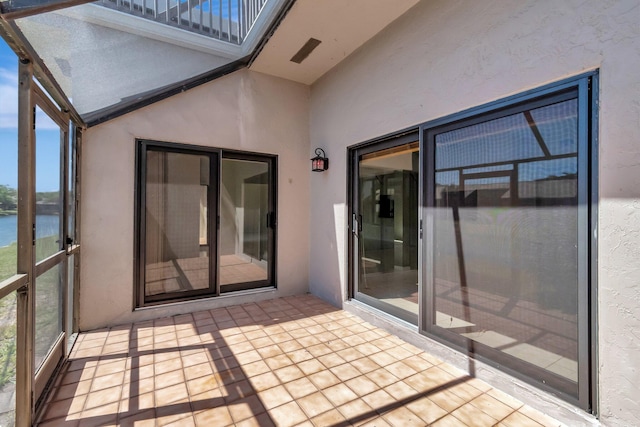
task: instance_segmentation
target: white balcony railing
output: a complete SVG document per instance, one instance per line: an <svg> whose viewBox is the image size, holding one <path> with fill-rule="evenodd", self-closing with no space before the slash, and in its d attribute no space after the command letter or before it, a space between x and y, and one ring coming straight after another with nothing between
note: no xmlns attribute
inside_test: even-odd
<svg viewBox="0 0 640 427"><path fill-rule="evenodd" d="M234 44L241 45L257 19L262 9L268 0L98 0L97 4L113 9L151 20Z"/></svg>

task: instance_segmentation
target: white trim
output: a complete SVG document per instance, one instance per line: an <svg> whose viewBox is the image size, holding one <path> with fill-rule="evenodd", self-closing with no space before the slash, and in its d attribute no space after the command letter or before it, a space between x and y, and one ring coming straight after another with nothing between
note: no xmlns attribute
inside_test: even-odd
<svg viewBox="0 0 640 427"><path fill-rule="evenodd" d="M263 7L255 21L249 30L241 46L243 54L242 56L246 56L253 52L253 51L268 29L283 6L286 0L268 0Z"/></svg>
<svg viewBox="0 0 640 427"><path fill-rule="evenodd" d="M57 13L86 22L164 42L194 50L234 60L240 59L245 56L244 47L212 38L158 22L125 13L94 4L87 4L81 6L59 10Z"/></svg>
<svg viewBox="0 0 640 427"><path fill-rule="evenodd" d="M252 53L284 4L286 0L269 0L263 7L241 45L226 42L204 35L195 33L169 25L119 11L95 4L87 4L71 8L61 9L57 13L82 21L172 44L197 51L222 57L232 60L238 60Z"/></svg>

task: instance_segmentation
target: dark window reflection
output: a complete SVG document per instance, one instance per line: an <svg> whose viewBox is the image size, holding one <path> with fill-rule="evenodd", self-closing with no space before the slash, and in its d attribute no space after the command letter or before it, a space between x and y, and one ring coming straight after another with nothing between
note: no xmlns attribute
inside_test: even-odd
<svg viewBox="0 0 640 427"><path fill-rule="evenodd" d="M210 289L209 266L210 249L207 237L207 189L209 185L209 157L188 154L156 151L147 151L145 215L146 232L145 251L145 296L154 296L166 294L189 293Z"/></svg>
<svg viewBox="0 0 640 427"><path fill-rule="evenodd" d="M268 280L269 263L271 258L269 237L270 233L268 219L270 190L269 179L269 162L229 159L222 159L221 203L220 252L220 274L221 292L233 291L239 288L229 285L255 283L242 287L248 289L273 285Z"/></svg>
<svg viewBox="0 0 640 427"><path fill-rule="evenodd" d="M412 323L417 323L418 307L418 187L419 143L416 142L366 154L359 159L359 207L361 218L361 230L359 234L359 273L358 292L376 300L380 308Z"/></svg>
<svg viewBox="0 0 640 427"><path fill-rule="evenodd" d="M434 264L436 325L471 340L476 351L491 355L509 355L543 370L568 384L568 391L575 394L578 368L577 325L577 216L577 99L567 101L439 134L435 138L435 163Z"/></svg>

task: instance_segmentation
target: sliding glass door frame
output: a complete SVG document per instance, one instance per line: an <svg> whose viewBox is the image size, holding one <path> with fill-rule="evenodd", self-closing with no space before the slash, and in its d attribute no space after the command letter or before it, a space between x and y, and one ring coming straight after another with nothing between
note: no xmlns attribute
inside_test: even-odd
<svg viewBox="0 0 640 427"><path fill-rule="evenodd" d="M349 230L348 249L350 267L348 281L348 298L352 298L414 325L418 324L421 308L419 303L419 309L416 315L411 314L392 305L379 300L360 291L362 284L360 282L362 263L361 263L363 239L362 230L363 230L362 209L360 205L360 159L365 155L397 147L418 141L421 147L420 134L417 129L410 129L395 135L387 136L383 138L355 146L349 148L348 195L349 201L348 206ZM418 287L418 301L422 301L421 266L421 250L420 236L418 236ZM417 203L418 209L417 216L419 230L421 226L420 211L419 207L422 206L421 193L421 180L422 172L421 169L418 173ZM422 161L419 159L419 168L422 168ZM421 148L418 155L422 156Z"/></svg>
<svg viewBox="0 0 640 427"><path fill-rule="evenodd" d="M277 239L277 156L265 154L222 149L222 153L220 161L220 174L224 169L223 160L235 160L240 161L266 163L268 167L267 182L268 187L267 202L267 217L266 221L267 237L267 249L269 257L268 261L267 276L266 280L253 281L240 283L226 284L221 283L220 276L220 264L217 269L219 288L225 287L219 290L219 294L224 293L248 290L275 286L276 282L277 249L276 251ZM219 196L218 202L220 207L222 204L222 192L218 190ZM222 254L221 243L221 239L218 240L218 253ZM222 188L222 177L219 181Z"/></svg>
<svg viewBox="0 0 640 427"><path fill-rule="evenodd" d="M468 368L471 375L475 375L475 359L558 396L576 406L595 414L598 409L592 405L597 401L597 239L596 235L598 212L598 71L592 71L451 115L421 124L416 132L407 136L407 130L349 147L347 170L348 228L348 278L347 299L354 299L402 320L402 313L359 291L361 231L362 227L359 187L360 166L359 162L363 155L393 147L409 140L420 140L418 240L419 307L417 327L418 332L468 356ZM549 373L548 379L542 369L488 348L477 351L479 345L474 340L437 326L434 283L435 241L435 135L534 109L565 102L577 98L577 153L558 154L552 158L576 159L577 175L576 196L577 296L576 334L577 340L577 385L573 391ZM509 180L510 191L518 194L517 165L514 170L499 170L499 166L461 176L462 182L466 179L474 186L481 180Z"/></svg>
<svg viewBox="0 0 640 427"><path fill-rule="evenodd" d="M134 270L135 279L134 308L208 297L215 297L226 294L276 286L277 243L277 156L273 155L201 146L138 139L136 143L136 188ZM207 191L207 239L209 250L209 287L203 289L159 294L158 296L147 296L145 291L146 281L146 240L147 236L146 209L147 192L146 187L146 175L148 168L147 153L151 151L199 156L207 156L209 160L209 187ZM222 283L220 257L222 253L221 246L221 215L224 160L264 163L268 170L266 182L268 188L266 222L267 237L266 248L268 254L266 279L226 284Z"/></svg>
<svg viewBox="0 0 640 427"><path fill-rule="evenodd" d="M217 257L218 251L217 238L219 222L219 202L216 196L219 192L219 162L221 155L221 150L213 148L178 144L146 140L137 140L138 148L136 152L137 177L136 212L135 250L136 280L135 307L140 307L162 303L169 301L174 302L201 296L216 296L220 294L219 281L216 272ZM146 185L147 155L149 151L191 155L196 156L207 156L209 160L209 188L207 192L207 237L209 252L209 284L208 288L184 292L163 293L159 296L145 296L146 276L146 240L147 234L146 211Z"/></svg>
<svg viewBox="0 0 640 427"><path fill-rule="evenodd" d="M594 214L597 183L591 170L595 165L596 150L593 142L595 138L592 114L597 96L590 92L590 87L595 87L597 80L591 74L532 91L425 124L420 128L425 148L423 168L426 172L422 180L426 183L423 190L424 204L423 211L425 238L423 242L424 263L423 280L425 291L421 302L425 315L421 317L420 333L461 351L469 357L469 369L473 371L472 359L477 359L553 393L559 394L565 400L588 411L594 411L591 405L594 388L593 360L596 356L595 347L595 279L594 275L595 257L595 235L596 220ZM578 99L577 156L578 187L577 192L577 251L578 255L577 274L578 287L577 303L578 365L577 396L563 391L562 385L540 377L545 372L524 362L518 363L513 358L485 348L478 353L480 345L472 340L450 332L436 325L434 283L435 185L435 135L459 128L462 120L465 127L559 102L571 97Z"/></svg>

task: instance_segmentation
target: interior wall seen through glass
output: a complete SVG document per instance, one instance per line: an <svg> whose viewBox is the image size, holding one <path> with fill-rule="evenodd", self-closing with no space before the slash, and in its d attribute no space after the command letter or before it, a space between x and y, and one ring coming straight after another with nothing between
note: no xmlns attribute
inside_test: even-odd
<svg viewBox="0 0 640 427"><path fill-rule="evenodd" d="M520 364L544 371L547 378L555 378L565 392L577 396L578 362L578 182L578 177L577 98L435 135L435 206L433 210L433 272L433 302L437 327L467 339L474 351L493 357L508 356Z"/></svg>
<svg viewBox="0 0 640 427"><path fill-rule="evenodd" d="M145 223L146 227L145 256L145 295L148 296L186 292L210 289L210 243L207 239L208 188L210 184L209 173L210 162L208 156L160 151L146 151Z"/></svg>
<svg viewBox="0 0 640 427"><path fill-rule="evenodd" d="M360 225L359 240L359 272L357 292L373 298L384 304L383 309L390 308L397 314L407 320L417 318L418 308L418 200L419 144L417 142L363 155L359 160L359 180L358 185Z"/></svg>
<svg viewBox="0 0 640 427"><path fill-rule="evenodd" d="M222 175L220 201L220 259L219 265L221 292L226 291L225 286L240 283L263 282L268 280L270 257L270 245L268 220L270 191L269 184L269 164L265 162L222 158Z"/></svg>

